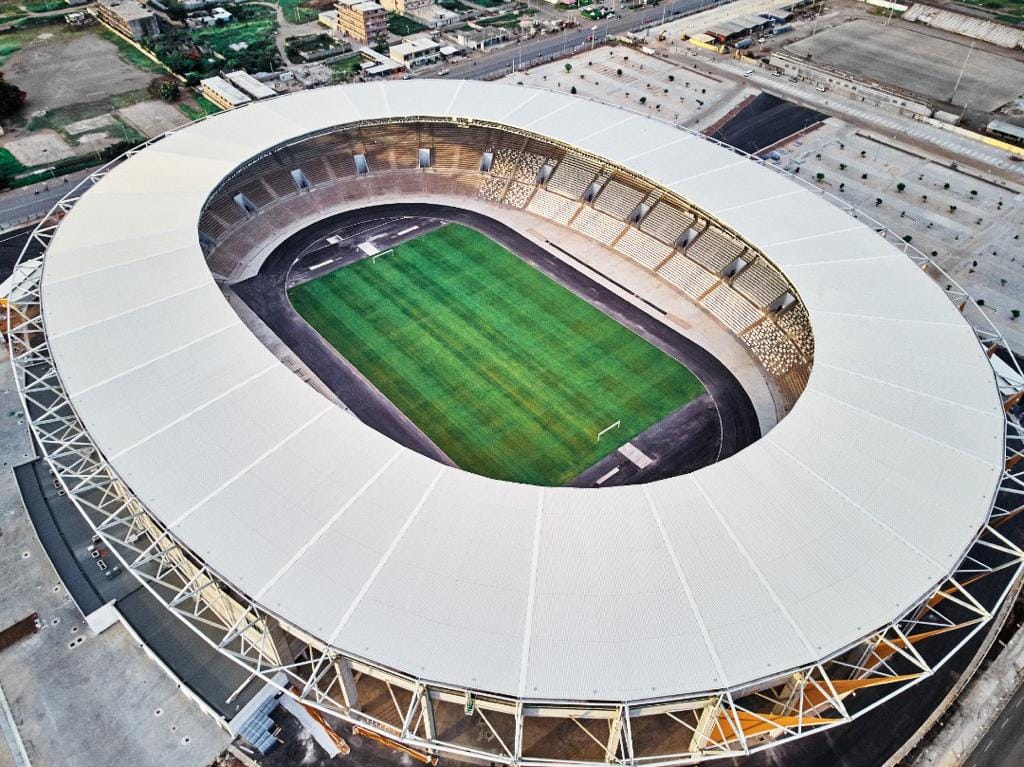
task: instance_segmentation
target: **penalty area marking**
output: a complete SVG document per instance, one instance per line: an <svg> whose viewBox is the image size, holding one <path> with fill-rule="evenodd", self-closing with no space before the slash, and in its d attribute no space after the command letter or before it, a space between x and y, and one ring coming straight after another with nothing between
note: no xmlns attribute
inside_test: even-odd
<svg viewBox="0 0 1024 767"><path fill-rule="evenodd" d="M595 442L596 444L600 440L603 435L610 431L621 427L621 420L617 420L598 432Z"/></svg>
<svg viewBox="0 0 1024 767"><path fill-rule="evenodd" d="M618 448L618 452L639 468L643 469L653 463L654 461L629 441Z"/></svg>

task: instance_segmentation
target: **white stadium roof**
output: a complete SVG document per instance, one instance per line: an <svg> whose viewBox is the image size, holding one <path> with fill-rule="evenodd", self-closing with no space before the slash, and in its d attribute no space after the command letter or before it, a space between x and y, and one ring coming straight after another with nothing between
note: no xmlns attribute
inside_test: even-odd
<svg viewBox="0 0 1024 767"><path fill-rule="evenodd" d="M47 335L62 383L93 440L153 516L224 579L279 617L345 652L429 680L536 700L641 700L744 685L823 659L890 623L930 593L952 570L987 520L1002 472L1004 419L993 371L973 332L941 289L892 244L803 186L695 135L630 112L554 93L496 84L420 80L327 88L248 105L171 134L120 165L73 206L48 248L42 285ZM353 121L405 116L477 118L534 132L608 158L679 194L735 229L784 270L809 310L816 343L813 373L791 413L759 441L731 458L681 477L641 486L600 489L542 488L506 483L447 468L393 443L325 399L286 368L247 330L221 294L199 249L199 215L214 186L244 161L290 138Z"/></svg>

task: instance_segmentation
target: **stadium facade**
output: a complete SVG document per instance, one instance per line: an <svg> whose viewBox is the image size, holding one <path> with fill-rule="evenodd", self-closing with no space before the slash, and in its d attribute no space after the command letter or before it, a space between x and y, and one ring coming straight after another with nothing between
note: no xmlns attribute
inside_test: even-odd
<svg viewBox="0 0 1024 767"><path fill-rule="evenodd" d="M33 234L46 253L18 263L11 309L10 351L38 447L82 514L147 588L207 643L311 706L417 750L509 764L574 763L679 764L752 751L846 723L928 677L986 625L1019 581L1023 554L998 528L1020 508L1024 489L1013 471L1021 454L1020 378L996 330L962 290L925 257L863 216L823 199L823 193L714 142L652 118L555 93L477 82L406 81L329 88L261 102L170 133L90 176ZM328 401L284 367L240 321L217 285L246 256L322 217L383 198L455 198L497 217L513 206L580 232L658 277L709 313L742 342L783 399L785 415L761 440L728 459L681 477L640 486L598 489L535 487L477 477L400 447Z"/></svg>

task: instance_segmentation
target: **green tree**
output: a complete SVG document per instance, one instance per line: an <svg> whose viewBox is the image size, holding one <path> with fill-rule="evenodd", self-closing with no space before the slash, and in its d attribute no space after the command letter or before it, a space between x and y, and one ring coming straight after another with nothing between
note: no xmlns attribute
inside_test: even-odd
<svg viewBox="0 0 1024 767"><path fill-rule="evenodd" d="M898 192L903 192L906 188L906 184L902 182L899 182L896 187Z"/></svg>
<svg viewBox="0 0 1024 767"><path fill-rule="evenodd" d="M567 73L571 72L572 68L572 64L567 62L564 66L566 73Z"/></svg>
<svg viewBox="0 0 1024 767"><path fill-rule="evenodd" d="M187 12L178 0L172 0L168 4L166 13L171 20L178 21L184 21L187 16Z"/></svg>
<svg viewBox="0 0 1024 767"><path fill-rule="evenodd" d="M576 86L572 86L570 91L573 95L577 94L577 90Z"/></svg>
<svg viewBox="0 0 1024 767"><path fill-rule="evenodd" d="M0 118L8 117L18 112L24 104L27 98L27 94L15 85L7 82L4 78L2 73L0 73Z"/></svg>

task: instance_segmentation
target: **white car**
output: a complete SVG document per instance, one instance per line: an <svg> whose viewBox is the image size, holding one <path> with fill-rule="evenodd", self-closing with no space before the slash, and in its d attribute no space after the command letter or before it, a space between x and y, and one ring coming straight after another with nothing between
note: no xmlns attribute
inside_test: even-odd
<svg viewBox="0 0 1024 767"><path fill-rule="evenodd" d="M440 76L444 76L449 74L451 69L445 68L438 71L437 75Z"/></svg>
<svg viewBox="0 0 1024 767"><path fill-rule="evenodd" d="M750 70L746 70L743 74L744 77L750 77L754 74L754 70L752 69L748 69Z"/></svg>

